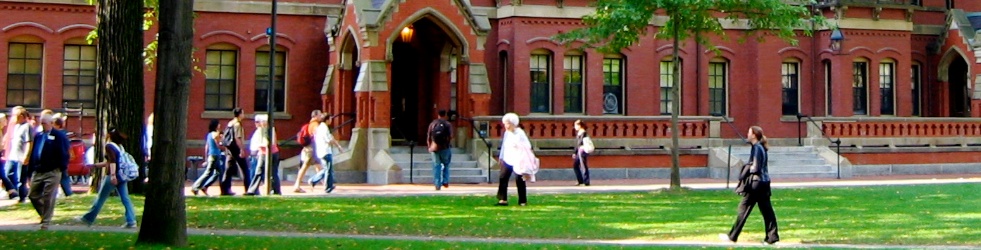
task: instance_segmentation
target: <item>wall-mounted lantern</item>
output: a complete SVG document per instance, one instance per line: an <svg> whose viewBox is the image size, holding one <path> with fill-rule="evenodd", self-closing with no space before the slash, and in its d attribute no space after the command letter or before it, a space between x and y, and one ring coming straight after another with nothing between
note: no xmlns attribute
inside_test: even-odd
<svg viewBox="0 0 981 250"><path fill-rule="evenodd" d="M844 35L843 34L839 29L835 28L832 32L830 38L830 49L839 54L842 48L842 44L844 39Z"/></svg>
<svg viewBox="0 0 981 250"><path fill-rule="evenodd" d="M410 25L403 28L400 33L402 41L407 43L411 41L412 37L413 37L414 29L412 25Z"/></svg>

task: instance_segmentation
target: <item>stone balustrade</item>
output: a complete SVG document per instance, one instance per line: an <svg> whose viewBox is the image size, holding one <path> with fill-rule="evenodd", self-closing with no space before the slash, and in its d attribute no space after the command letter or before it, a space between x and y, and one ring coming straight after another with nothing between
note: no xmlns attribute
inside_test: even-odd
<svg viewBox="0 0 981 250"><path fill-rule="evenodd" d="M902 118L880 117L845 118L820 118L813 118L820 129L816 129L814 125L808 125L808 136L813 138L822 136L822 132L826 137L842 139L842 144L860 147L865 146L887 146L891 147L904 146L928 146L932 147L948 145L957 146L966 146L981 143L981 119L973 118Z"/></svg>
<svg viewBox="0 0 981 250"><path fill-rule="evenodd" d="M579 117L569 116L527 116L521 118L519 126L525 130L529 137L540 139L567 139L575 137L574 120L581 119L586 124L586 128L590 133L592 138L623 138L627 139L644 138L671 138L671 128L670 117L655 116L643 117L621 117L583 116ZM684 117L678 122L679 138L708 138L711 132L710 127L710 121L719 119L714 117ZM475 117L478 122L489 122L489 138L499 138L503 135L504 129L499 116Z"/></svg>

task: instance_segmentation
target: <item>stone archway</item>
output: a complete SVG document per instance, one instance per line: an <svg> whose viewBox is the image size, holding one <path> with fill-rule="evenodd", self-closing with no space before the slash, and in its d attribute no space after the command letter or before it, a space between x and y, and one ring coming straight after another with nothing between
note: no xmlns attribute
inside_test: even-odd
<svg viewBox="0 0 981 250"><path fill-rule="evenodd" d="M338 114L339 120L335 120L336 125L355 118L353 115L341 115L344 114L354 114L356 111L356 97L355 86L360 73L359 50L360 47L354 38L353 31L346 33L341 43L337 73L338 73L338 87L335 91L337 100L335 110ZM342 140L349 140L352 134L353 125L348 125L340 128L338 134Z"/></svg>
<svg viewBox="0 0 981 250"><path fill-rule="evenodd" d="M456 84L460 78L456 70L461 62L462 40L448 32L440 19L427 14L404 26L412 28L412 36L408 41L401 37L392 40L390 45L391 57L390 67L391 73L391 133L393 145L403 144L408 141L414 141L418 144L424 143L429 122L436 117L436 110L454 110L457 106L453 100L459 97Z"/></svg>

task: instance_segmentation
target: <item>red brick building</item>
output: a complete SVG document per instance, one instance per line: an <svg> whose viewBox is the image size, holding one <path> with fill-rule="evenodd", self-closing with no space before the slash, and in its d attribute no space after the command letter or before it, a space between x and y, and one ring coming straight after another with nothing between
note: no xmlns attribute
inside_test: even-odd
<svg viewBox="0 0 981 250"><path fill-rule="evenodd" d="M613 55L556 43L549 37L581 26L580 17L593 11L588 0L454 0L435 3L429 1L335 0L280 0L277 54L283 67L275 72L282 85L276 116L279 138L288 138L306 119L310 110L321 108L339 116L331 121L350 149L336 158L348 180L388 184L400 170L391 147L425 138L426 126L440 108L457 112L458 148L477 158L486 157L486 148L474 138L468 118L494 139L501 133L497 115L516 112L542 152L543 168L566 168L567 152L550 154L548 150L568 147L573 119L586 119L599 146L610 150L595 157L594 167L658 168L669 165L663 152L642 153L649 148L664 148L671 132L666 125L670 113L671 41L645 37L638 44ZM981 71L975 51L981 51L974 32L981 28L981 2L966 0L822 0L810 7L828 17L831 27L818 27L813 37L801 36L796 46L771 37L762 41L736 42L746 29L735 23L724 24L730 40L711 37L715 50L687 41L681 46L681 146L691 150L682 157L684 167L706 167L711 161L706 149L727 145L751 125L762 125L776 145L796 145L806 137L808 145L828 146L822 137L841 138L853 163L886 164L897 156L921 154L938 145L959 144L945 163L974 162L981 130L981 108ZM94 7L67 0L23 1L0 1L0 63L1 99L7 106L58 107L91 99L94 47L85 45L84 37L95 25ZM266 93L256 81L269 73L261 69L269 56L265 30L269 25L269 1L196 0L195 57L205 73L193 77L188 140L196 146L209 118L230 118L227 110L238 105L249 114L265 109L258 101ZM148 110L153 99L153 73L145 78ZM656 18L648 31L655 32L665 21ZM815 123L800 123L797 114L813 117ZM885 145L889 152L867 149Z"/></svg>

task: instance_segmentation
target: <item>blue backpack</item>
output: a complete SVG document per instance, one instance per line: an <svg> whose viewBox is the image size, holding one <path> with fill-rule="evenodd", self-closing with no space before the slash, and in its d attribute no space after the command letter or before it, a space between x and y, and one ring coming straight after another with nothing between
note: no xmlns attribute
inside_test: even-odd
<svg viewBox="0 0 981 250"><path fill-rule="evenodd" d="M124 148L109 141L107 145L111 145L118 152L117 159L117 177L120 181L127 182L134 180L139 177L139 164L137 164L134 158L124 150Z"/></svg>

